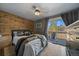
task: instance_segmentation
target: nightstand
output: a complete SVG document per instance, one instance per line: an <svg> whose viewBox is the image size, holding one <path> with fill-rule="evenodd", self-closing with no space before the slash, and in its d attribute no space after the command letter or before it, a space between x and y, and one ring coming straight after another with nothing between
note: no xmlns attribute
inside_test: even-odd
<svg viewBox="0 0 79 59"><path fill-rule="evenodd" d="M1 37L0 40L0 56L4 56L4 49L9 46L11 46L11 40L10 40L6 37Z"/></svg>

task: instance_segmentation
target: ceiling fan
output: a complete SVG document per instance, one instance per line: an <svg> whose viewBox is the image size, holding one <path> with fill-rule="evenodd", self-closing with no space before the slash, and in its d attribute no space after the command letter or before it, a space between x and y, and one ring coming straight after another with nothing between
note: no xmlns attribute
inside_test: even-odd
<svg viewBox="0 0 79 59"><path fill-rule="evenodd" d="M43 17L43 14L48 12L48 10L45 10L39 6L34 6L36 5L32 6L34 15L39 16L41 16L42 15Z"/></svg>
<svg viewBox="0 0 79 59"><path fill-rule="evenodd" d="M39 16L41 13L40 8L39 8L35 6L33 6L34 11L34 15Z"/></svg>

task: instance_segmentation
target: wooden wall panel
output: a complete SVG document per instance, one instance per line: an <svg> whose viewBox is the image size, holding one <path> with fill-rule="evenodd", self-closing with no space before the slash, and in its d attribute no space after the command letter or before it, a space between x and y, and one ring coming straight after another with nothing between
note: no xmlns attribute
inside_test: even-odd
<svg viewBox="0 0 79 59"><path fill-rule="evenodd" d="M0 32L2 35L6 35L6 34L11 36L11 30L24 29L28 29L32 31L33 33L34 29L34 21L33 21L26 19L21 18L12 14L10 14L6 12L0 11Z"/></svg>

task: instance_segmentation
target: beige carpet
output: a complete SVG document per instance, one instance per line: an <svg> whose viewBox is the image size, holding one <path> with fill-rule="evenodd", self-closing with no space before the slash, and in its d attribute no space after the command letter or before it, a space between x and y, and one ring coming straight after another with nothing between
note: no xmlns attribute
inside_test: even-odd
<svg viewBox="0 0 79 59"><path fill-rule="evenodd" d="M40 56L66 56L66 47L59 45L53 44L49 42L48 41L48 45L40 54Z"/></svg>

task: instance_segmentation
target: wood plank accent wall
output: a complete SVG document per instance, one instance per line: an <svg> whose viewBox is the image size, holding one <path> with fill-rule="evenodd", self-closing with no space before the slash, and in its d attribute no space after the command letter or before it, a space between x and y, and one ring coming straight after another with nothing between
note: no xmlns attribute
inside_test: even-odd
<svg viewBox="0 0 79 59"><path fill-rule="evenodd" d="M33 33L34 29L34 21L33 21L26 19L21 18L12 14L10 14L6 12L0 11L0 33L3 35L11 35L11 30L24 29L28 29L32 31Z"/></svg>

